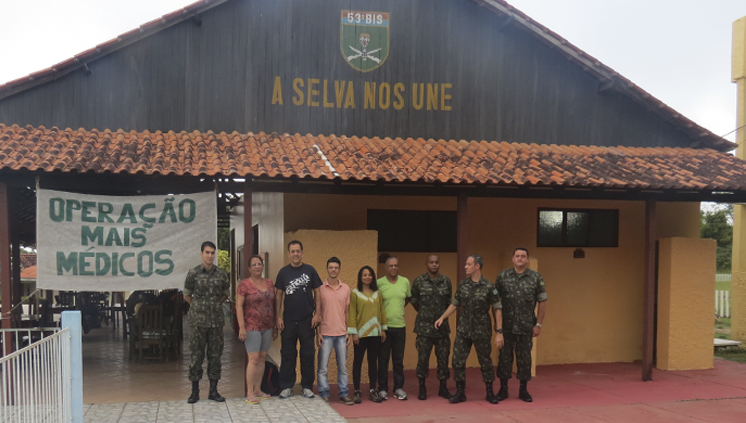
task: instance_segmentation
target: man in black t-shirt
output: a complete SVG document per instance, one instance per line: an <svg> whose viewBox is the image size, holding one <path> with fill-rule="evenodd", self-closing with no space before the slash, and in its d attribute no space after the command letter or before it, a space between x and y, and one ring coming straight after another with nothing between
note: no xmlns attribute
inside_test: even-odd
<svg viewBox="0 0 746 423"><path fill-rule="evenodd" d="M300 342L301 382L304 398L314 398L313 387L315 374L314 363L315 352L314 337L314 329L321 321L321 306L319 289L322 285L322 281L313 267L302 262L303 248L301 241L293 240L288 245L288 255L291 263L280 270L275 281L276 292L276 318L277 326L282 332L281 339L280 398L284 399L293 395L292 390L296 380L297 343Z"/></svg>

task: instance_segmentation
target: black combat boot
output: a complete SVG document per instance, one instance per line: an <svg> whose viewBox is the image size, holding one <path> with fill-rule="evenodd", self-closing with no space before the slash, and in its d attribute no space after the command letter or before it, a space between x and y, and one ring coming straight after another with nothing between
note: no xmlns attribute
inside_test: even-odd
<svg viewBox="0 0 746 423"><path fill-rule="evenodd" d="M441 380L438 395L443 398L448 399L452 396L447 387L447 381L445 380Z"/></svg>
<svg viewBox="0 0 746 423"><path fill-rule="evenodd" d="M427 398L426 379L420 378L419 381L419 390L418 399L421 400L426 400Z"/></svg>
<svg viewBox="0 0 746 423"><path fill-rule="evenodd" d="M492 404L498 404L499 400L493 391L493 383L491 382L485 382L486 390L486 401Z"/></svg>
<svg viewBox="0 0 746 423"><path fill-rule="evenodd" d="M508 379L500 379L500 388L497 394L497 397L499 401L503 401L509 397L508 388Z"/></svg>
<svg viewBox="0 0 746 423"><path fill-rule="evenodd" d="M533 401L532 396L528 393L527 388L527 381L520 381L519 395L519 399L523 400L525 402L529 402L529 403Z"/></svg>
<svg viewBox="0 0 746 423"><path fill-rule="evenodd" d="M453 404L464 402L466 401L465 390L465 381L460 382L456 382L456 392L449 398L449 402Z"/></svg>
<svg viewBox="0 0 746 423"><path fill-rule="evenodd" d="M220 395L217 390L217 386L218 380L215 380L211 379L210 382L210 388L209 392L208 399L219 402L225 402L225 398Z"/></svg>
<svg viewBox="0 0 746 423"><path fill-rule="evenodd" d="M192 384L192 391L190 397L188 398L188 402L189 404L193 404L199 401L199 381L193 381Z"/></svg>

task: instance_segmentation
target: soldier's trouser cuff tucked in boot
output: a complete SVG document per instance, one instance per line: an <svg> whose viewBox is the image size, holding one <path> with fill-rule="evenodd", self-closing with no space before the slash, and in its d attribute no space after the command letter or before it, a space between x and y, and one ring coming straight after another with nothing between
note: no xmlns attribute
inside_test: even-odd
<svg viewBox="0 0 746 423"><path fill-rule="evenodd" d="M519 399L523 400L525 402L531 402L533 401L532 396L528 393L527 388L527 381L522 381L520 382L519 395Z"/></svg>
<svg viewBox="0 0 746 423"><path fill-rule="evenodd" d="M497 397L499 401L503 401L509 397L508 388L508 379L500 379L500 388L497 394Z"/></svg>
<svg viewBox="0 0 746 423"><path fill-rule="evenodd" d="M452 396L447 387L447 381L445 380L440 380L440 385L438 395L443 398L448 399Z"/></svg>
<svg viewBox="0 0 746 423"><path fill-rule="evenodd" d="M217 386L218 380L214 379L210 379L210 389L208 399L219 402L225 402L225 398L220 395L217 390Z"/></svg>
<svg viewBox="0 0 746 423"><path fill-rule="evenodd" d="M456 382L456 391L452 397L449 400L450 403L454 404L467 401L466 400L465 391L465 381L460 381L462 382Z"/></svg>
<svg viewBox="0 0 746 423"><path fill-rule="evenodd" d="M493 390L493 383L491 382L485 382L486 392L486 401L492 404L497 404L500 402L499 401Z"/></svg>
<svg viewBox="0 0 746 423"><path fill-rule="evenodd" d="M419 382L419 390L418 399L421 400L426 400L427 398L426 379L420 377Z"/></svg>
<svg viewBox="0 0 746 423"><path fill-rule="evenodd" d="M188 402L189 404L193 404L199 401L199 381L193 381L192 384L192 391L190 397L188 398Z"/></svg>

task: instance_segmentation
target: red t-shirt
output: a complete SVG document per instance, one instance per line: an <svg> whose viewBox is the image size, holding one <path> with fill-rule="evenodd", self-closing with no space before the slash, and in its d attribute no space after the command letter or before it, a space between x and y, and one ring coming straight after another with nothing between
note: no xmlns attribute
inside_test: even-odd
<svg viewBox="0 0 746 423"><path fill-rule="evenodd" d="M243 308L245 328L248 331L265 331L273 328L274 324L275 308L275 287L270 279L265 279L266 285L266 291L264 292L258 289L249 278L242 280L237 290L237 295L244 296Z"/></svg>

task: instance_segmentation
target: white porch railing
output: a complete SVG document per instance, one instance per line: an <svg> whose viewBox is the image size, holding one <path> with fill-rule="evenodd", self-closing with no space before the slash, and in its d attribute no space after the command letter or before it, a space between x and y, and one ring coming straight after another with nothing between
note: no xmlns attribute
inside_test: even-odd
<svg viewBox="0 0 746 423"><path fill-rule="evenodd" d="M43 329L14 329L0 330L0 338L5 356L0 357L0 422L57 423L82 422L82 379L81 318L80 311L64 311L62 315L62 329L53 328Z"/></svg>
<svg viewBox="0 0 746 423"><path fill-rule="evenodd" d="M28 346L33 343L41 340L59 331L61 329L54 327L50 328L27 328L21 329L17 328L13 329L4 329L0 330L0 357L2 357L8 353L16 351Z"/></svg>
<svg viewBox="0 0 746 423"><path fill-rule="evenodd" d="M730 306L730 290L716 290L715 293L715 312L718 317L731 317Z"/></svg>
<svg viewBox="0 0 746 423"><path fill-rule="evenodd" d="M70 329L64 329L16 351L0 359L0 422L71 422L70 391ZM12 330L0 332L7 343L14 335L17 340L24 331Z"/></svg>

